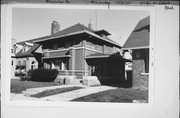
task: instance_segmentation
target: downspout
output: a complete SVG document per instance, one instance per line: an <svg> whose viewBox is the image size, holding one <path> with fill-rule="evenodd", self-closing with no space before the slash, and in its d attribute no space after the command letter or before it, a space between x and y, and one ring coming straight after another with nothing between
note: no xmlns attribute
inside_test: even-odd
<svg viewBox="0 0 180 118"><path fill-rule="evenodd" d="M85 49L84 47L84 61L85 73L85 77L86 75L86 41L85 39L84 45Z"/></svg>

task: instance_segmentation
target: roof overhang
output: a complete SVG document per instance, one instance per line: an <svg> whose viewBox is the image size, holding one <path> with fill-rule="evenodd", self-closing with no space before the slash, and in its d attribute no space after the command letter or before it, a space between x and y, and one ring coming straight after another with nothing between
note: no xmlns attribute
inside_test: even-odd
<svg viewBox="0 0 180 118"><path fill-rule="evenodd" d="M122 50L129 50L142 49L148 49L150 47L148 46L143 46L139 47L132 47L126 48L122 48Z"/></svg>
<svg viewBox="0 0 180 118"><path fill-rule="evenodd" d="M83 31L79 31L71 33L64 35L59 36L45 37L44 39L40 39L33 42L36 43L41 43L45 41L52 40L59 38L63 38L76 35L85 34L83 33L88 34L92 36L102 40L103 41L105 41L112 44L118 46L116 47L122 48L122 47L115 43L110 41L107 39L103 38L96 34L95 34L92 32L85 30L81 30Z"/></svg>
<svg viewBox="0 0 180 118"><path fill-rule="evenodd" d="M86 59L90 60L93 59L106 59L104 58L109 59L117 59L121 61L127 62L131 62L131 60L126 59L119 55L113 55L107 54L104 54L100 55L92 55L86 56Z"/></svg>
<svg viewBox="0 0 180 118"><path fill-rule="evenodd" d="M62 56L58 56L46 57L41 57L44 59L49 59L62 58L70 58L72 56L70 55L60 55Z"/></svg>
<svg viewBox="0 0 180 118"><path fill-rule="evenodd" d="M94 59L97 58L95 59L100 58L107 58L111 56L109 55L100 55L96 56L87 56L86 59Z"/></svg>

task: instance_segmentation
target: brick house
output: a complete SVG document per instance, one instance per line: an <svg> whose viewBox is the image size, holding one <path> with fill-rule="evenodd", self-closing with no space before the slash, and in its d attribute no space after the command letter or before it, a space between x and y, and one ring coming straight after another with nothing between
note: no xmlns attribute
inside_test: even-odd
<svg viewBox="0 0 180 118"><path fill-rule="evenodd" d="M148 89L149 70L149 41L150 35L149 37L150 27L150 16L147 17L139 21L132 33L131 33L129 37L125 43L123 47L123 51L126 52L130 52L132 56L132 83L134 88L147 89Z"/></svg>
<svg viewBox="0 0 180 118"><path fill-rule="evenodd" d="M33 42L42 45L43 56L42 57L43 67L50 69L59 69L59 76L64 78L69 77L74 79L78 81L77 83L87 79L88 78L98 78L98 81L106 83L106 81L114 81L116 80L120 82L125 80L124 76L125 72L124 65L127 60L122 57L121 46L107 37L111 34L104 29L95 31L91 28L91 24L87 27L79 23L65 29L60 30L60 26L55 20L51 25L51 35L39 38L34 40Z"/></svg>

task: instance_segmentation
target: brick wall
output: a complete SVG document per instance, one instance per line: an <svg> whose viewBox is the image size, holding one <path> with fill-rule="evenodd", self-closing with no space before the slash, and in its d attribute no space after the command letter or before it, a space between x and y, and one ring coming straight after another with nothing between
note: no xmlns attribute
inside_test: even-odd
<svg viewBox="0 0 180 118"><path fill-rule="evenodd" d="M148 77L149 79L148 75L143 75L141 74L145 72L145 63L143 59L136 59L138 60L133 60L132 64L133 76L133 87L139 89L143 89L141 90L146 89L148 89L148 79L149 81Z"/></svg>

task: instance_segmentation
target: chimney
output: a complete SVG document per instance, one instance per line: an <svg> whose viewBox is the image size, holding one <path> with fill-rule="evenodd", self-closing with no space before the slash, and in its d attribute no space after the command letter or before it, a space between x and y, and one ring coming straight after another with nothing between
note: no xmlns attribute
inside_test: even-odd
<svg viewBox="0 0 180 118"><path fill-rule="evenodd" d="M88 28L92 29L92 27L91 18L88 24Z"/></svg>
<svg viewBox="0 0 180 118"><path fill-rule="evenodd" d="M60 26L58 22L57 21L53 21L51 24L51 35L55 34L56 32L60 31Z"/></svg>

